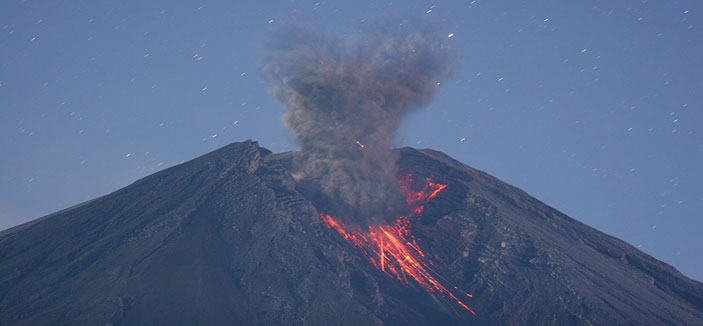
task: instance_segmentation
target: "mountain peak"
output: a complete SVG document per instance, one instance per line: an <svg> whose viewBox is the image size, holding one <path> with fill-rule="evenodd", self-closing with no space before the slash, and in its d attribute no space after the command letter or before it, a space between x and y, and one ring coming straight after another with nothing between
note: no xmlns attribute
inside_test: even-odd
<svg viewBox="0 0 703 326"><path fill-rule="evenodd" d="M294 152L274 154L250 140L229 145L195 159L154 174L110 194L0 233L0 324L24 325L47 324L209 324L350 324L401 325L446 324L505 325L517 324L566 325L662 324L667 325L703 324L703 285L624 242L580 223L517 189L434 150L399 149L399 169L447 186L424 204L421 216L411 222L412 232L436 274L474 296L466 301L477 315L458 313L455 307L411 281L402 283L375 267L360 249L322 221L319 209L289 171Z"/></svg>

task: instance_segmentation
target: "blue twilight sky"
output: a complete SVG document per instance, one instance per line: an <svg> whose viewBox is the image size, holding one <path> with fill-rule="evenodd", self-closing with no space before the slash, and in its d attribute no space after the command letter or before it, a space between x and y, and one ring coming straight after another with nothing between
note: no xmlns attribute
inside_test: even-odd
<svg viewBox="0 0 703 326"><path fill-rule="evenodd" d="M279 122L286 109L269 97L268 84L257 71L263 39L275 24L288 20L311 20L324 29L350 31L364 20L385 13L403 12L434 16L461 54L461 66L442 87L436 101L408 116L397 135L396 145L437 149L516 186L586 224L623 239L697 279L703 280L703 172L703 4L700 0L584 1L314 1L34 1L4 0L0 6L0 230L116 190L144 176L234 142L252 138L276 153L297 148L295 141Z"/></svg>

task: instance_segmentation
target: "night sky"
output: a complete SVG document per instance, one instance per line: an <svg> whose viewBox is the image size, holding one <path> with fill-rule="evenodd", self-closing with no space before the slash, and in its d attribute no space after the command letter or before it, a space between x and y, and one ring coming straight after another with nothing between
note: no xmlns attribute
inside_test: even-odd
<svg viewBox="0 0 703 326"><path fill-rule="evenodd" d="M289 21L313 21L319 28L345 34L384 13L430 14L460 53L460 67L442 86L435 101L407 116L397 136L395 145L437 149L520 188L574 218L625 241L681 270L685 275L703 281L703 172L703 1L405 1L391 2L367 1L28 1L6 0L0 5L0 230L117 190L144 176L191 159L235 141L252 139L276 153L296 149L296 140L281 126L280 117L287 110L269 95L270 85L258 70L265 37L277 23Z"/></svg>

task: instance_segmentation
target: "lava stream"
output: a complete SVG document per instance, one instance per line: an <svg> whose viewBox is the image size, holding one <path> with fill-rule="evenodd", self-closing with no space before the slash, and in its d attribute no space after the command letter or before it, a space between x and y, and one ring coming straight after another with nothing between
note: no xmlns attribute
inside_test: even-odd
<svg viewBox="0 0 703 326"><path fill-rule="evenodd" d="M446 298L450 298L463 308L474 314L476 313L464 303L462 298L466 297L470 298L472 295L461 290L442 277L430 267L430 263L427 256L421 249L411 231L410 220L420 218L424 210L424 205L447 186L433 181L431 178L425 178L426 183L420 191L411 190L418 188L412 174L398 180L399 186L406 196L406 201L410 209L410 214L406 216L398 216L393 223L384 225L370 225L366 231L356 227L346 225L329 214L320 214L323 221L359 249L371 262L376 268L406 285L412 280L431 294L440 294Z"/></svg>

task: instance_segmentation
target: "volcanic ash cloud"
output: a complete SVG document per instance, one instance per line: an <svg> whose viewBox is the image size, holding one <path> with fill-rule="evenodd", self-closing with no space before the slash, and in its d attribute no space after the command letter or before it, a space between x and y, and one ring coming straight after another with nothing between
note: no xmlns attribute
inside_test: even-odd
<svg viewBox="0 0 703 326"><path fill-rule="evenodd" d="M298 179L312 185L324 198L332 212L361 224L381 222L384 216L394 216L404 211L405 202L396 182L396 156L390 149L394 133L405 113L431 100L438 90L439 84L448 74L452 53L446 43L447 38L427 24L408 21L395 21L391 23L372 24L351 35L337 37L324 33L309 25L290 25L277 29L269 40L262 62L262 71L274 84L272 91L279 100L291 109L282 120L298 139L302 151L294 161L293 168Z"/></svg>

